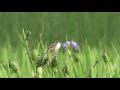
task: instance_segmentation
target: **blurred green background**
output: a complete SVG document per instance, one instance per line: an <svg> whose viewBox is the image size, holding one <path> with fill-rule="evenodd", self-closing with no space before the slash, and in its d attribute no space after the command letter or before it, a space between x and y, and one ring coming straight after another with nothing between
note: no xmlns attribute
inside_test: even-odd
<svg viewBox="0 0 120 90"><path fill-rule="evenodd" d="M119 46L120 42L119 38L120 32L120 13L118 12L0 12L0 44L3 45L6 43L8 37L10 39L12 46L16 47L21 42L19 37L15 30L17 30L22 36L22 28L24 28L26 30L30 30L32 34L32 37L34 41L38 38L38 35L41 31L42 33L42 25L44 24L45 26L43 36L43 41L47 43L48 44L50 44L56 40L58 40L62 42L65 42L66 38L66 34L68 40L73 40L79 43L80 44L84 43L87 36L88 42L91 46L98 46L99 44L100 41L101 43L109 45L110 43L108 42L112 41L115 44Z"/></svg>

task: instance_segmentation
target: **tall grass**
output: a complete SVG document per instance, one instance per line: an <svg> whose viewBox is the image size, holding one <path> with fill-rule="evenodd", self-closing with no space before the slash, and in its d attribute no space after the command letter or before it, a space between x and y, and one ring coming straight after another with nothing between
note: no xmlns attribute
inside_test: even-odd
<svg viewBox="0 0 120 90"><path fill-rule="evenodd" d="M48 62L43 65L44 60L46 60L49 58L46 58L47 56L42 57L42 55L47 49L48 45L43 41L42 37L40 37L40 41L34 47L34 45L25 41L24 40L23 35L19 34L21 38L20 44L17 48L16 51L13 51L9 40L5 47L0 48L0 77L3 78L112 78L116 77L116 78L120 77L120 59L118 51L112 43L111 44L108 48L108 46L103 47L101 46L98 47L100 48L92 47L92 49L88 42L89 39L86 39L83 47L82 48L79 44L79 52L75 52L74 49L67 48L67 49L65 52L61 46L60 50L57 53L57 57L56 62L59 64L55 64L55 61L53 64L49 64ZM107 63L105 63L103 57L103 52L105 48L106 51L108 56ZM29 46L29 44L31 44L34 48L30 51L27 46ZM52 63L53 59L52 56L50 56L50 60ZM41 60L39 61L36 65L37 60ZM25 33L26 32L22 33L25 34Z"/></svg>

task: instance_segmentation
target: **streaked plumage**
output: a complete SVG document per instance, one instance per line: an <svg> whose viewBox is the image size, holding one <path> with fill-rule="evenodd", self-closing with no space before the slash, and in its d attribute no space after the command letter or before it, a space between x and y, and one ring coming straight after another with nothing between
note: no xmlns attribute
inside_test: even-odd
<svg viewBox="0 0 120 90"><path fill-rule="evenodd" d="M61 45L59 41L57 41L59 40L55 41L55 43L49 46L45 54L48 54L49 52L53 54L54 54L60 49Z"/></svg>

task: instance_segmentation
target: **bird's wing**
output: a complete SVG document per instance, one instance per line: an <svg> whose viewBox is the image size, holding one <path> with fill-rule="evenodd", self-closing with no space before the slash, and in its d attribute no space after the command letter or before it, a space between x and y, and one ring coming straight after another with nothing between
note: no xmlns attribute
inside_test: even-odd
<svg viewBox="0 0 120 90"><path fill-rule="evenodd" d="M53 48L57 45L56 44L55 42L54 44L50 45L48 49Z"/></svg>
<svg viewBox="0 0 120 90"><path fill-rule="evenodd" d="M56 44L55 42L54 44L50 45L47 51L48 53L49 51L53 52L55 48Z"/></svg>

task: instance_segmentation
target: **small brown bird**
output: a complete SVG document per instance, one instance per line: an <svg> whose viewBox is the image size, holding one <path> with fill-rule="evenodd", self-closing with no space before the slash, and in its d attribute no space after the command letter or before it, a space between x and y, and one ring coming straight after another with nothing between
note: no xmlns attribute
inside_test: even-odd
<svg viewBox="0 0 120 90"><path fill-rule="evenodd" d="M55 43L49 46L45 54L44 55L49 53L49 52L53 54L53 55L57 53L56 52L60 49L61 45L59 41L57 40L56 39Z"/></svg>

